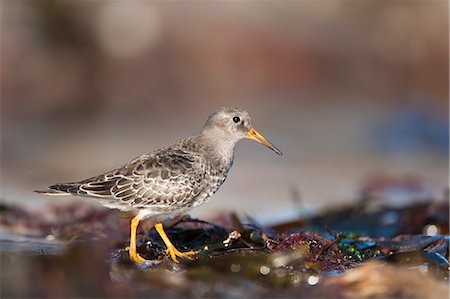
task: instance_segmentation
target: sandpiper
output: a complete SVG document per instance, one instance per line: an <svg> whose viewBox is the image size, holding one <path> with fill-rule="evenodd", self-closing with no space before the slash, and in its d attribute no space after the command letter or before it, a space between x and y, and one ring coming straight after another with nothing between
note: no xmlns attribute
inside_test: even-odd
<svg viewBox="0 0 450 299"><path fill-rule="evenodd" d="M74 195L88 197L107 207L127 211L135 211L136 215L131 221L131 229L129 249L129 257L137 264L148 262L136 252L136 232L140 221L146 218L152 218L155 228L167 247L166 253L171 257L174 262L178 262L177 257L190 259L195 251L180 252L171 242L164 230L162 223L164 219L180 215L204 203L215 193L225 180L233 162L235 144L240 140L246 138L254 140L266 146L281 156L282 152L261 135L252 127L249 114L245 111L237 108L221 108L209 116L200 134L183 139L174 144L140 156L131 161L120 168L97 176L73 183L61 183L50 186L48 190L36 192L47 194L58 195Z"/></svg>

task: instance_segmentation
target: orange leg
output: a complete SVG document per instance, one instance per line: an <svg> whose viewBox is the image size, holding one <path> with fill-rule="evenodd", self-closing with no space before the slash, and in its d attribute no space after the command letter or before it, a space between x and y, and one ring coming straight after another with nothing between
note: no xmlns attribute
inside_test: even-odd
<svg viewBox="0 0 450 299"><path fill-rule="evenodd" d="M159 222L155 224L155 228L167 247L166 253L170 255L170 256L174 262L178 263L177 257L185 258L188 259L192 259L191 256L197 253L195 251L183 252L178 251L172 243L164 231L162 223ZM137 214L131 221L130 243L129 250L129 255L131 260L137 264L141 264L147 262L152 262L143 258L137 253L136 248L136 236L137 230L141 217Z"/></svg>
<svg viewBox="0 0 450 299"><path fill-rule="evenodd" d="M129 250L129 255L131 260L138 264L140 264L148 261L140 256L137 252L136 249L136 238L137 228L141 219L139 215L134 217L131 221L130 245Z"/></svg>
<svg viewBox="0 0 450 299"><path fill-rule="evenodd" d="M174 262L178 263L177 257L185 258L188 259L192 259L191 256L196 254L196 251L181 252L177 250L168 237L165 232L163 228L163 226L161 222L159 222L155 224L155 228L167 247L166 253L170 255L170 256Z"/></svg>

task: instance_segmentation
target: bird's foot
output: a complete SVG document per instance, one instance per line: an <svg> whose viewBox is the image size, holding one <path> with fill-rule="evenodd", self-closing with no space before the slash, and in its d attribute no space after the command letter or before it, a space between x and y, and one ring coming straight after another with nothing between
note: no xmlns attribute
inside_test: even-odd
<svg viewBox="0 0 450 299"><path fill-rule="evenodd" d="M130 258L135 264L144 269L149 267L154 266L161 263L163 261L159 260L149 260L142 257L134 250L129 250L129 248L127 248L129 251L129 256Z"/></svg>
<svg viewBox="0 0 450 299"><path fill-rule="evenodd" d="M151 262L150 260L145 259L142 257L136 252L133 253L131 250L129 253L130 258L133 262L137 264L141 264Z"/></svg>
<svg viewBox="0 0 450 299"><path fill-rule="evenodd" d="M176 263L180 263L179 262L177 259L177 257L183 258L185 259L192 260L193 258L192 256L196 255L198 253L195 251L181 252L172 245L167 247L166 254L170 256L172 260Z"/></svg>

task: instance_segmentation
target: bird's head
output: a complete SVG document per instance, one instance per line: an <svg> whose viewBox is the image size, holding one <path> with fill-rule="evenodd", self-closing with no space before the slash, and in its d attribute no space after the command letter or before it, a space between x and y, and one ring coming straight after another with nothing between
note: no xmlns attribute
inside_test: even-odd
<svg viewBox="0 0 450 299"><path fill-rule="evenodd" d="M203 128L202 133L208 135L212 138L225 142L235 143L240 140L246 138L254 140L264 145L280 155L282 155L281 151L265 138L256 131L252 126L249 114L245 111L238 108L220 108L209 116Z"/></svg>

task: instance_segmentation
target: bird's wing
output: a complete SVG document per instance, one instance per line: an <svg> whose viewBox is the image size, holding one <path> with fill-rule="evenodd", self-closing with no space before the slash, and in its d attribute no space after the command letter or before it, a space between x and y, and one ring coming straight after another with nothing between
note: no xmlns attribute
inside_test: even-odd
<svg viewBox="0 0 450 299"><path fill-rule="evenodd" d="M112 197L117 201L121 201L118 204L135 208L151 206L165 208L169 206L175 207L180 206L185 206L186 202L195 197L202 191L205 186L205 166L200 155L179 149L165 149L149 155L144 155L132 161L122 168L98 177L83 181L79 188L81 192L86 193L86 196L110 198Z"/></svg>

